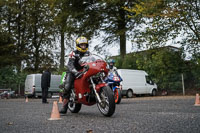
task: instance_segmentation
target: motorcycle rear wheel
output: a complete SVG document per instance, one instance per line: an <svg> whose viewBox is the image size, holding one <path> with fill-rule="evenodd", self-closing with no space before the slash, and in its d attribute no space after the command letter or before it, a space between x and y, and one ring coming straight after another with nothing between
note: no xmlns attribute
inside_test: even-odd
<svg viewBox="0 0 200 133"><path fill-rule="evenodd" d="M74 113L78 113L81 109L82 105L81 103L76 103L72 101L69 101L68 106L68 110L69 108L70 112Z"/></svg>
<svg viewBox="0 0 200 133"><path fill-rule="evenodd" d="M100 92L99 94L101 101L101 103L97 103L98 108L103 115L109 117L113 115L115 111L115 101L114 97L113 92L110 88L109 86L104 86L106 87L102 87Z"/></svg>

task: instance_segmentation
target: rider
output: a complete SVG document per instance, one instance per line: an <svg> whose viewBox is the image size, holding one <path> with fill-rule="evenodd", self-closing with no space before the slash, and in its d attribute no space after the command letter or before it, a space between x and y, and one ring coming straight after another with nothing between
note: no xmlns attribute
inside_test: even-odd
<svg viewBox="0 0 200 133"><path fill-rule="evenodd" d="M79 63L78 63L80 59L84 56L89 56L90 54L90 52L88 50L88 39L86 37L80 36L76 41L76 50L72 51L69 55L69 60L67 66L68 70L67 68L66 79L64 84L63 99L63 106L61 110L60 111L61 114L65 114L67 113L69 97L70 97L70 91L74 82L75 78L76 77L80 74L79 70L83 69L82 68Z"/></svg>
<svg viewBox="0 0 200 133"><path fill-rule="evenodd" d="M115 60L114 59L110 59L108 60L109 70L111 72L118 70L117 69L114 65L115 65Z"/></svg>
<svg viewBox="0 0 200 133"><path fill-rule="evenodd" d="M115 65L115 60L113 59L109 59L107 62L107 63L109 66L109 73L113 73L114 72L119 76L121 75L118 74L117 69L114 65ZM121 78L122 77L120 77L120 78Z"/></svg>

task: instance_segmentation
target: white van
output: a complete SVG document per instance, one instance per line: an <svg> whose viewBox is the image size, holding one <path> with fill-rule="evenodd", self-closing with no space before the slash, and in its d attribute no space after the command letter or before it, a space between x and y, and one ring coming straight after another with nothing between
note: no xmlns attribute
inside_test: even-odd
<svg viewBox="0 0 200 133"><path fill-rule="evenodd" d="M25 82L25 94L26 96L37 97L41 97L42 95L41 82L41 78L42 74L29 74L31 75L27 75ZM61 75L51 75L51 80L50 87L48 91L48 97L52 97L53 94L58 94L60 89L59 88L61 77Z"/></svg>
<svg viewBox="0 0 200 133"><path fill-rule="evenodd" d="M151 79L145 71L139 70L123 69L119 69L117 70L119 74L123 80L121 83L122 87L122 93L123 97L124 95L128 97L129 98L133 96L133 94L152 94L150 95L155 96L157 91L157 86Z"/></svg>

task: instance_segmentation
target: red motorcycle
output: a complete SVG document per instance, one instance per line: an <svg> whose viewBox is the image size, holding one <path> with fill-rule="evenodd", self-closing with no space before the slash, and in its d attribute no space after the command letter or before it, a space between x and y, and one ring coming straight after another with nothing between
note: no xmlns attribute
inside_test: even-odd
<svg viewBox="0 0 200 133"><path fill-rule="evenodd" d="M97 106L100 111L104 116L108 116L108 117L113 115L115 111L115 102L113 93L111 88L104 82L104 78L107 76L108 72L107 65L105 61L100 57L96 55L89 55L91 56L86 56L81 58L79 62L82 67L83 65L83 68L80 75L76 77L73 88L70 93L69 104L68 103L69 110L73 113L77 113L80 111L82 104L90 106L96 104L97 102Z"/></svg>

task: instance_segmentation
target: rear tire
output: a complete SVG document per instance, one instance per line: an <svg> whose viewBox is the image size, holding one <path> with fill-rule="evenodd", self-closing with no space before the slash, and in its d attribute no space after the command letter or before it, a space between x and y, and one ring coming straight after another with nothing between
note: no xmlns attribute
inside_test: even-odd
<svg viewBox="0 0 200 133"><path fill-rule="evenodd" d="M74 113L78 113L81 109L82 105L81 103L70 102L69 100L68 106L68 110L69 108L70 112Z"/></svg>
<svg viewBox="0 0 200 133"><path fill-rule="evenodd" d="M133 97L133 93L132 90L129 89L127 92L127 98L132 98Z"/></svg>
<svg viewBox="0 0 200 133"><path fill-rule="evenodd" d="M82 104L81 103L77 103L75 100L75 96L74 89L72 89L70 93L70 96L68 104L68 109L69 109L71 113L77 113L81 110Z"/></svg>
<svg viewBox="0 0 200 133"><path fill-rule="evenodd" d="M97 103L98 108L103 115L109 117L113 115L115 111L115 102L113 92L110 88L109 86L105 86L103 87L102 87L100 92L99 94L100 100L101 98L101 103Z"/></svg>

